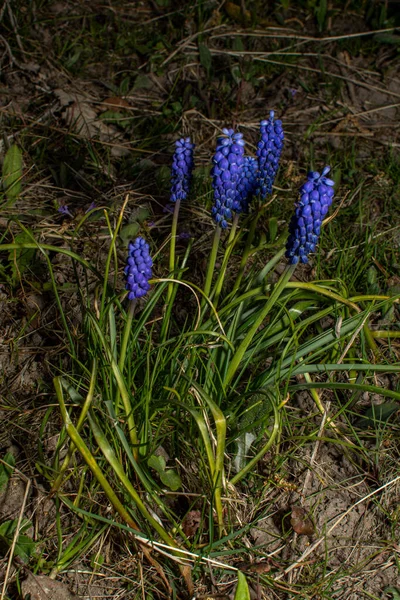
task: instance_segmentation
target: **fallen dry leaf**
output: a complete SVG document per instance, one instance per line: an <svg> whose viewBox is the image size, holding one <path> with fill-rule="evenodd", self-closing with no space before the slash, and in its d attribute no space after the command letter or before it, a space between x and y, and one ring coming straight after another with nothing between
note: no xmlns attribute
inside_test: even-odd
<svg viewBox="0 0 400 600"><path fill-rule="evenodd" d="M103 100L103 104L104 104L109 107L115 107L130 108L130 104L124 99L116 96L112 96L107 98Z"/></svg>
<svg viewBox="0 0 400 600"><path fill-rule="evenodd" d="M247 562L241 562L235 565L239 570L249 573L261 574L269 572L271 569L271 565L267 562L257 562L253 563Z"/></svg>
<svg viewBox="0 0 400 600"><path fill-rule="evenodd" d="M62 108L64 109L61 115L70 129L84 138L89 140L96 139L112 144L111 154L118 158L129 153L129 149L124 147L122 143L123 136L119 130L112 125L106 123L98 117L98 112L83 95L69 92L60 88L53 91L58 99Z"/></svg>
<svg viewBox="0 0 400 600"><path fill-rule="evenodd" d="M187 537L192 537L196 534L201 522L201 512L197 510L193 510L188 512L182 522L182 529L184 533Z"/></svg>
<svg viewBox="0 0 400 600"><path fill-rule="evenodd" d="M295 532L299 535L303 535L312 536L315 531L314 526L306 511L301 507L295 506L292 507L291 520L291 524Z"/></svg>

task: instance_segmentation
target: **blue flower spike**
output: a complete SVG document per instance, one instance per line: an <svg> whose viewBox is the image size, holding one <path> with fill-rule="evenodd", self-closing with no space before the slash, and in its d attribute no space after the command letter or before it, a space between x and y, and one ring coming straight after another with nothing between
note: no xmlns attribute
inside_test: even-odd
<svg viewBox="0 0 400 600"><path fill-rule="evenodd" d="M72 218L73 218L73 214L70 211L67 205L60 205L58 209L58 212L63 215L66 215Z"/></svg>
<svg viewBox="0 0 400 600"><path fill-rule="evenodd" d="M270 111L270 116L268 120L264 120L260 122L260 140L256 151L258 162L258 170L256 194L261 196L262 199L265 199L267 195L272 193L272 187L278 170L280 157L282 152L284 139L284 133L281 120L274 120L275 111Z"/></svg>
<svg viewBox="0 0 400 600"><path fill-rule="evenodd" d="M320 234L322 221L327 213L333 200L334 192L334 181L325 176L330 172L330 167L326 166L323 170L321 175L317 172L310 172L306 182L300 187L300 199L296 206L295 213L292 218L289 227L289 235L286 246L286 256L291 264L304 263L308 263L308 255L315 250Z"/></svg>
<svg viewBox="0 0 400 600"><path fill-rule="evenodd" d="M238 197L234 204L234 208L235 212L248 212L248 207L252 197L255 193L257 182L258 163L257 159L249 156L245 156L242 173L238 186Z"/></svg>
<svg viewBox="0 0 400 600"><path fill-rule="evenodd" d="M175 202L178 200L185 200L189 192L190 185L194 163L194 144L191 143L190 137L182 138L175 142L176 147L173 159L171 174L171 201Z"/></svg>
<svg viewBox="0 0 400 600"><path fill-rule="evenodd" d="M233 129L222 129L224 137L218 138L216 152L213 158L213 168L211 173L213 178L212 184L214 191L214 204L211 214L215 221L222 229L226 229L234 211L241 210L239 186L241 179L244 163L244 147L245 143L241 133L235 133Z"/></svg>
<svg viewBox="0 0 400 600"><path fill-rule="evenodd" d="M126 281L126 289L129 291L128 296L128 300L134 300L147 294L150 288L149 279L152 279L152 270L153 262L151 257L148 243L142 237L138 237L134 242L130 242L128 248L128 255L127 264L124 270Z"/></svg>

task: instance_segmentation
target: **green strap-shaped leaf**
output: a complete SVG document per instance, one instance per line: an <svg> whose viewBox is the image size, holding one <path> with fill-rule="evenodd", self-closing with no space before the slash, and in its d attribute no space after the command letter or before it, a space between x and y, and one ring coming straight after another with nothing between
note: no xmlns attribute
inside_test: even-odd
<svg viewBox="0 0 400 600"><path fill-rule="evenodd" d="M238 571L238 582L235 593L234 600L250 600L250 594L246 578L244 574L240 571Z"/></svg>
<svg viewBox="0 0 400 600"><path fill-rule="evenodd" d="M0 464L0 490L1 492L8 482L12 474L15 464L15 457L11 453L7 453L2 457L2 461Z"/></svg>
<svg viewBox="0 0 400 600"><path fill-rule="evenodd" d="M22 185L22 152L16 144L13 144L8 150L4 158L2 173L3 177L3 184L8 200L13 203L20 194Z"/></svg>

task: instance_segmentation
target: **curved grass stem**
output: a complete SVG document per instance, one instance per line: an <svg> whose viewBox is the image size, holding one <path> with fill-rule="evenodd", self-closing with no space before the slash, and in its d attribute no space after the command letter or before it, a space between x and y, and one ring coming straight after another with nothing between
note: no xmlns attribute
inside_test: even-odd
<svg viewBox="0 0 400 600"><path fill-rule="evenodd" d="M248 258L250 254L253 240L254 238L257 226L261 213L260 211L257 211L256 216L252 219L251 223L247 237L246 242L241 261L238 274L234 285L230 295L234 297L236 293L240 286L244 273Z"/></svg>
<svg viewBox="0 0 400 600"><path fill-rule="evenodd" d="M126 356L127 347L132 327L132 324L137 301L137 299L129 301L129 305L128 310L127 317L123 333L121 345L118 362L118 367L122 374L123 374ZM116 401L115 405L117 406L118 402Z"/></svg>
<svg viewBox="0 0 400 600"><path fill-rule="evenodd" d="M169 265L170 277L174 277L175 263L176 240L177 234L177 227L181 200L177 199L175 203L171 231L170 250L169 261ZM171 281L168 286L167 299L168 304L171 300L172 296L174 287L174 285Z"/></svg>
<svg viewBox="0 0 400 600"><path fill-rule="evenodd" d="M217 308L218 301L221 293L229 259L239 236L236 236L236 232L238 224L239 216L238 214L235 214L229 236L222 265L215 286L213 295L212 295L215 308Z"/></svg>
<svg viewBox="0 0 400 600"><path fill-rule="evenodd" d="M221 234L221 229L218 225L215 230L209 261L207 268L206 278L204 288L204 293L205 297L208 297L210 293L212 281L214 273L215 266L218 250ZM203 297L201 305L202 309L203 309L206 303L206 299Z"/></svg>
<svg viewBox="0 0 400 600"><path fill-rule="evenodd" d="M244 468L239 471L229 482L232 485L234 485L240 481L247 473L253 469L271 447L280 432L281 422L279 410L274 401L271 401L274 413L274 422L273 427L268 440L258 453L246 464ZM257 392L263 393L262 389Z"/></svg>
<svg viewBox="0 0 400 600"><path fill-rule="evenodd" d="M89 389L80 414L78 420L76 427L77 432L79 433L82 427L93 400L97 374L97 360L94 358L93 363L91 377ZM69 448L57 477L52 486L50 494L53 495L58 491L62 483L65 473L76 450L75 444L71 441Z"/></svg>

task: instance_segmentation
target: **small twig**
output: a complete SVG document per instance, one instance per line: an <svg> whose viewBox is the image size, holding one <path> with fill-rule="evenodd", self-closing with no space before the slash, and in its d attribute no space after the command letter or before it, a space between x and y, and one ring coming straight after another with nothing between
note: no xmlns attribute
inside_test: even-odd
<svg viewBox="0 0 400 600"><path fill-rule="evenodd" d="M273 27L269 27L264 31L246 31L248 30L232 32L230 30L223 33L213 35L212 38L221 37L226 37L241 36L245 35L249 37L264 37L268 38L271 37L275 39L279 38L290 39L303 40L307 42L312 42L323 43L343 40L352 38L369 36L384 33L396 31L396 27L388 28L372 31L368 31L337 36L330 36L318 38L310 36L300 35L295 31L287 28ZM284 33L286 29L288 33ZM268 30L270 34L266 33Z"/></svg>
<svg viewBox="0 0 400 600"><path fill-rule="evenodd" d="M306 477L305 478L301 497L300 501L303 505L303 503L309 483L311 477L312 469L314 464L322 442L322 437L331 403L331 401L327 401L325 407L324 413L323 415L318 433L318 437L314 447L313 451L307 471Z"/></svg>
<svg viewBox="0 0 400 600"><path fill-rule="evenodd" d="M10 571L12 565L15 548L19 535L21 522L23 517L26 503L31 485L30 479L24 477L26 480L26 487L24 496L20 511L20 512L12 543L4 581L1 595L0 600L4 600L7 589L7 585Z"/></svg>
<svg viewBox="0 0 400 600"><path fill-rule="evenodd" d="M5 0L5 4L7 5L7 8L10 20L18 46L21 52L24 54L24 49L22 45L21 39L18 32L18 25L14 16L9 0ZM22 55L22 59L24 60L24 58Z"/></svg>
<svg viewBox="0 0 400 600"><path fill-rule="evenodd" d="M352 114L353 117L363 117L370 114L382 111L389 109L398 108L400 105L400 103L393 104L389 104L376 107L368 110L355 113ZM325 121L321 122L320 125L328 125L336 123L342 121L344 117L337 117L339 118L332 119ZM330 135L346 135L342 132L331 132ZM323 132L315 130L313 134L319 134ZM354 134L355 136L362 137L365 135L358 134Z"/></svg>
<svg viewBox="0 0 400 600"><path fill-rule="evenodd" d="M198 37L206 33L220 29L224 25L218 25L195 33L190 36L180 45L165 59L161 65L161 67L165 66L169 62L173 59L172 58L186 47L194 40Z"/></svg>
<svg viewBox="0 0 400 600"><path fill-rule="evenodd" d="M5 1L3 5L0 10L0 22L2 21L6 7L7 7L7 1L5 0Z"/></svg>
<svg viewBox="0 0 400 600"><path fill-rule="evenodd" d="M15 65L20 68L20 66L18 62L15 58L8 43L5 38L1 35L0 36L0 40L4 45L6 49L6 51L9 56L10 60L13 65Z"/></svg>
<svg viewBox="0 0 400 600"><path fill-rule="evenodd" d="M337 364L341 364L343 361L347 353L351 347L354 342L354 341L364 326L366 322L369 317L369 314L367 314L355 331L351 337L342 354L339 359L338 358Z"/></svg>

